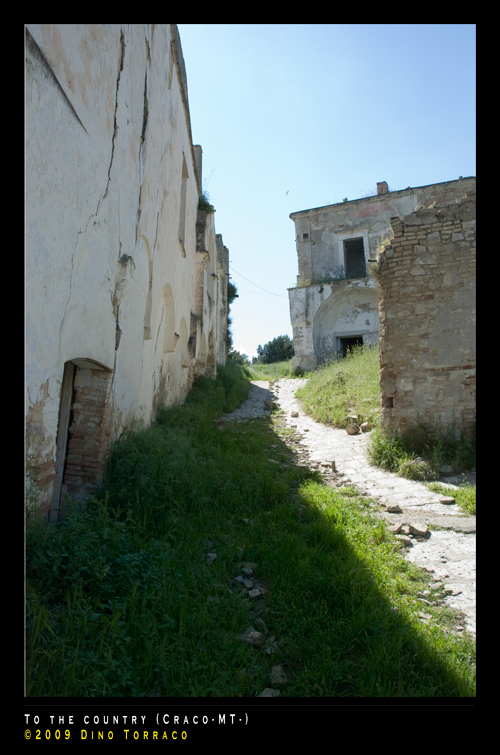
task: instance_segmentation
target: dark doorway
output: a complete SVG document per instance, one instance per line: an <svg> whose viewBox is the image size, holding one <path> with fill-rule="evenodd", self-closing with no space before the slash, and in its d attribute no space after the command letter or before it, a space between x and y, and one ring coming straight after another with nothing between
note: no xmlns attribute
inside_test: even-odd
<svg viewBox="0 0 500 755"><path fill-rule="evenodd" d="M365 260L363 238L357 238L353 239L344 240L344 246L346 266L346 278L357 278L366 276L366 265Z"/></svg>
<svg viewBox="0 0 500 755"><path fill-rule="evenodd" d="M355 336L351 337L339 338L340 344L340 354L342 358L345 358L349 350L353 347L357 345L363 345L363 340L362 336Z"/></svg>

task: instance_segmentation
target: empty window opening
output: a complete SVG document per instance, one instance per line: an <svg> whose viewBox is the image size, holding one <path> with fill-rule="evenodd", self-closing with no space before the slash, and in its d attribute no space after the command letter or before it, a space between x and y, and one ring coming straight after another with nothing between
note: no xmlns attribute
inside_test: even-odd
<svg viewBox="0 0 500 755"><path fill-rule="evenodd" d="M366 277L366 267L364 249L363 238L359 238L349 239L344 241L345 267L347 277L351 278Z"/></svg>
<svg viewBox="0 0 500 755"><path fill-rule="evenodd" d="M353 336L351 337L345 337L339 338L339 344L340 348L339 351L339 355L341 358L345 358L349 352L354 346L359 345L363 345L363 336Z"/></svg>

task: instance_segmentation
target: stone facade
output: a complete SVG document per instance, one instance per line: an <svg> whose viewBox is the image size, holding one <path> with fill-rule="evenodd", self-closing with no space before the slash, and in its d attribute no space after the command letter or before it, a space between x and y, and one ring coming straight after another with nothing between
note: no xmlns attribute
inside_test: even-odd
<svg viewBox="0 0 500 755"><path fill-rule="evenodd" d="M26 24L26 441L28 462L42 489L42 502L56 519L62 492L86 495L99 479L111 441L136 417L151 423L159 404L183 402L196 376L215 373L226 357L228 252L214 226L214 214L197 210L202 180L202 149L192 141L185 68L177 26L166 24Z"/></svg>
<svg viewBox="0 0 500 755"><path fill-rule="evenodd" d="M306 370L315 369L319 364L344 356L348 347L356 343L377 343L379 336L379 309L376 279L370 273L370 260L375 260L380 243L391 236L391 218L402 218L415 211L420 205L445 204L462 198L467 191L475 187L475 178L461 178L454 181L389 192L387 182L377 182L377 195L293 213L289 217L294 221L298 262L297 286L288 290L295 354L293 365Z"/></svg>
<svg viewBox="0 0 500 755"><path fill-rule="evenodd" d="M380 379L382 410L382 428L390 435L408 430L418 421L468 431L476 419L475 306L475 234L476 220L475 179L470 179L457 196L439 198L402 218L390 218L394 239L379 253L378 266L380 337Z"/></svg>

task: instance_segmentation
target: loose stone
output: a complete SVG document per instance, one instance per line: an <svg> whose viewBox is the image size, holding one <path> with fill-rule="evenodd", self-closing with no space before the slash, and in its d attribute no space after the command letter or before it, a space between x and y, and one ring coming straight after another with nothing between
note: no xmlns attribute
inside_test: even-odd
<svg viewBox="0 0 500 755"><path fill-rule="evenodd" d="M409 527L410 532L411 532L416 535L420 536L424 536L428 533L428 529L427 525L423 524L422 525L416 524L410 524Z"/></svg>
<svg viewBox="0 0 500 755"><path fill-rule="evenodd" d="M271 676L271 683L284 683L288 680L286 674L284 671L282 666L273 666Z"/></svg>
<svg viewBox="0 0 500 755"><path fill-rule="evenodd" d="M357 434L360 430L359 426L355 423L351 424L348 424L346 428L346 432L351 435Z"/></svg>

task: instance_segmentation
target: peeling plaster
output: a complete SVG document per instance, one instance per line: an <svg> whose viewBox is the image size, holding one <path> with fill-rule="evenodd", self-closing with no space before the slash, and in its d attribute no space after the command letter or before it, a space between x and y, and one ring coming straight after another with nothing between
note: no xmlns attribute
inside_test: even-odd
<svg viewBox="0 0 500 755"><path fill-rule="evenodd" d="M117 433L138 412L147 421L153 420L160 396L169 403L184 400L204 356L202 321L211 336L226 337L220 318L225 316L228 255L219 233L217 240L225 254L203 290L199 320L191 318L196 309L196 221L201 175L200 149L192 146L184 65L175 25L107 25L102 36L94 25L29 25L29 32L45 55L27 50L27 152L30 169L27 191L27 401L28 443L35 435L44 441L43 453L48 464L54 461L64 366L77 359L106 364L112 373L109 402L111 436ZM160 339L164 322L162 292L167 284L173 288L177 329L190 322L191 332L184 333L186 344L164 353ZM183 154L188 174L185 187L186 216L185 259L179 253L178 233ZM210 354L215 366L225 360L224 343L211 343ZM172 51L172 87L167 90L165 60Z"/></svg>

